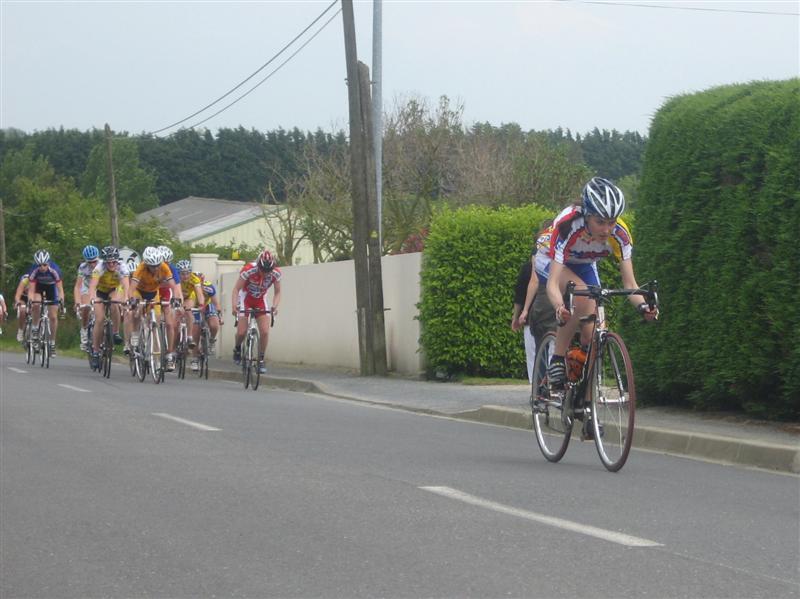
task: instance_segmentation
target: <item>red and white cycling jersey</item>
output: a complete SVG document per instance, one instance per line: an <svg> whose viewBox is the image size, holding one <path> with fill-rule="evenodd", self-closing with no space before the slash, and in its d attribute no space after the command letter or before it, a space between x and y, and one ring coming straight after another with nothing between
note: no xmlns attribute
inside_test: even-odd
<svg viewBox="0 0 800 599"><path fill-rule="evenodd" d="M265 272L260 269L256 262L251 262L244 265L240 271L240 277L245 283L242 291L248 296L254 298L260 298L266 295L267 291L273 284L281 279L282 275L280 269L276 267L271 272Z"/></svg>
<svg viewBox="0 0 800 599"><path fill-rule="evenodd" d="M613 254L617 260L630 260L632 253L632 239L628 226L621 218L617 218L617 223L606 242L602 242L592 239L586 227L584 215L580 206L570 206L562 211L556 218L553 227L554 233L550 239L549 258L561 264L590 264ZM560 227L569 223L569 227L565 235L561 234Z"/></svg>

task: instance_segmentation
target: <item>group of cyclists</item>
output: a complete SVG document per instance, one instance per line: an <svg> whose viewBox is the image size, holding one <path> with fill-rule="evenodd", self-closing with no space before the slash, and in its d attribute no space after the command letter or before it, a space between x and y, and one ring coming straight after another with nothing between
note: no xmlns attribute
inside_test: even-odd
<svg viewBox="0 0 800 599"><path fill-rule="evenodd" d="M219 296L215 284L201 273L193 270L191 260L185 259L175 262L172 250L165 245L145 247L141 256L126 248L124 256L116 246L99 247L87 244L82 251L82 260L78 266L73 291L74 307L80 322L80 348L90 354L93 367L98 367L103 331L101 326L95 326L89 338L90 320L100 323L106 318L106 309L110 310L114 344L123 345L126 356L139 344L138 333L143 301L158 302L163 312L167 334L166 370L175 370L177 325L185 322L188 329L188 348L192 350L191 367L195 372L199 369L198 346L201 319L205 319L210 333L209 353L214 354L220 327L224 324ZM280 297L281 272L272 253L265 248L258 257L241 268L232 296L233 315L238 321L233 358L237 365L241 360L241 344L246 331L246 318L237 318L249 310L253 312L260 332L259 359L258 367L261 374L266 372L264 357L268 341L269 323L268 315L276 316ZM24 342L24 331L28 313L32 320L31 339L37 341L43 305L50 321L50 356L55 356L59 307L66 312L62 271L45 249L34 252L34 264L20 277L13 301L18 320L17 341ZM5 302L0 295L0 319L4 319L6 312ZM268 305L267 292L271 286L274 290L273 307Z"/></svg>
<svg viewBox="0 0 800 599"><path fill-rule="evenodd" d="M158 301L163 308L167 329L167 370L174 370L176 325L180 318L189 328L189 348L193 350L192 369L198 369L197 347L194 341L198 336L202 312L210 331L210 352L213 353L222 318L220 304L215 285L201 273L193 271L191 261L183 260L173 263L173 253L168 246L146 247L141 256L128 250L123 258L119 248L113 246L99 247L87 244L82 251L82 260L78 266L73 290L74 306L80 322L80 348L91 355L93 366L98 366L103 327L95 326L89 339L89 324L93 314L95 322L102 323L109 308L113 326L113 340L118 346L124 343L126 355L138 344L137 333L141 316L140 301L145 300ZM40 317L45 305L50 323L50 355L55 356L59 307L66 312L62 271L45 249L34 252L34 265L20 277L14 299L18 320L17 341L23 342L27 315L30 310L32 325L30 334L33 341L38 340ZM192 308L199 308L191 319ZM124 326L125 339L120 333Z"/></svg>

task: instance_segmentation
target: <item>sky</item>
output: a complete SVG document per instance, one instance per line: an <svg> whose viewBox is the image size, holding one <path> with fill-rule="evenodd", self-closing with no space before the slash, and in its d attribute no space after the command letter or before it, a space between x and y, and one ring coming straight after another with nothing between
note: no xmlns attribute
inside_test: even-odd
<svg viewBox="0 0 800 599"><path fill-rule="evenodd" d="M647 132L653 116L668 98L723 84L800 77L800 1L676 1L594 2L577 0L494 2L383 1L383 109L389 112L412 97L435 105L443 94L463 109L463 123L518 123L524 130L565 128L581 134L597 128ZM34 1L0 0L0 128L14 127L27 132L61 127L88 130L109 124L114 131L155 132L188 117L219 98L255 72L320 15L332 2L300 1ZM320 30L309 43L260 86L231 107L198 126L214 130L225 127L338 131L349 128L342 13L320 29L342 5L338 2L312 28L274 62L212 108L182 122L183 127L196 125L249 90ZM354 2L358 58L372 68L373 0ZM158 133L165 136L179 128L173 126Z"/></svg>

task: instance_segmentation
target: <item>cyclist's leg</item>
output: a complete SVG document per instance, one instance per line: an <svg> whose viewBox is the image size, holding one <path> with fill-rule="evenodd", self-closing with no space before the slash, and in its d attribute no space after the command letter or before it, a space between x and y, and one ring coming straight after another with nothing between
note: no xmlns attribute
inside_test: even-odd
<svg viewBox="0 0 800 599"><path fill-rule="evenodd" d="M102 341L105 315L105 306L101 301L97 301L94 305L95 317L95 324L93 332L92 350L95 354L99 353L100 347ZM108 298L106 294L102 294L102 292L98 292L98 300L104 299Z"/></svg>

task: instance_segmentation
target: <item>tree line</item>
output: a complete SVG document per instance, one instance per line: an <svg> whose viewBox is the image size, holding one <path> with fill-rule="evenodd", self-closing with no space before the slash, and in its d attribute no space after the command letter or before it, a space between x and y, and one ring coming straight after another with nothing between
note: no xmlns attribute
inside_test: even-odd
<svg viewBox="0 0 800 599"><path fill-rule="evenodd" d="M618 180L633 199L646 140L639 133L594 130L581 136L566 130L525 131L515 124L463 123L463 107L442 96L435 104L419 97L400 102L385 116L383 179L383 239L385 252L419 251L432 215L439 207L477 204L491 207L536 204L555 210L575 198L585 180L597 172ZM133 240L142 237L133 219L139 212L190 196L280 204L283 208L267 223L277 241L279 262L289 265L301 239L312 244L316 262L351 258L352 234L348 142L344 132L305 131L281 129L265 132L239 127L209 131L183 130L166 137L115 132L113 146L116 192L125 230ZM108 243L107 204L109 190L103 130L78 131L60 128L28 133L13 129L0 130L0 199L4 200L7 237L7 272L26 266L34 245L48 244L76 258L83 243ZM149 229L160 241L177 243L165 229Z"/></svg>

